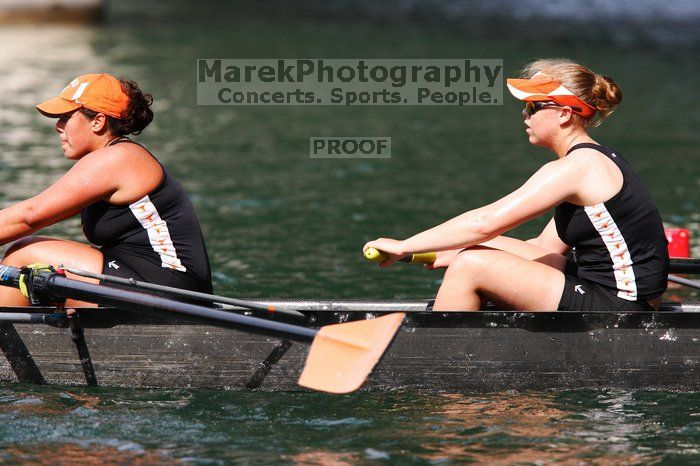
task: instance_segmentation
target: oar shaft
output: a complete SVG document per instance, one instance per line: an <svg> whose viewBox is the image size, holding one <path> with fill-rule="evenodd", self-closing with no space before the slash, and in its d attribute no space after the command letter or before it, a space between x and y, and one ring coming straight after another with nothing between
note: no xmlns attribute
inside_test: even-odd
<svg viewBox="0 0 700 466"><path fill-rule="evenodd" d="M700 281L696 281L687 279L673 275L669 275L668 277L668 281L684 285L693 288L700 289Z"/></svg>
<svg viewBox="0 0 700 466"><path fill-rule="evenodd" d="M669 273L692 274L700 274L700 259L684 258L671 258L669 265ZM425 252L406 256L400 260L401 262L420 263L431 263L435 261L436 256L436 252ZM370 261L379 262L385 261L388 257L385 253L374 248L369 248L364 254L366 259Z"/></svg>
<svg viewBox="0 0 700 466"><path fill-rule="evenodd" d="M41 295L54 300L69 298L100 304L124 308L140 312L152 313L156 311L165 311L180 316L221 326L247 327L261 333L278 335L283 334L294 339L312 340L316 336L317 330L270 320L209 308L202 306L173 300L158 296L83 282L67 278L52 272L33 272L30 277L30 288ZM0 285L17 288L22 274L21 269L0 264Z"/></svg>
<svg viewBox="0 0 700 466"><path fill-rule="evenodd" d="M304 318L304 314L294 310L282 309L272 306L244 300L186 290L152 283L138 281L132 278L128 279L117 277L66 267L61 267L65 270L76 275L100 280L105 282L129 286L130 287L162 292L203 302L228 304L254 310L258 310Z"/></svg>
<svg viewBox="0 0 700 466"><path fill-rule="evenodd" d="M51 325L66 321L66 314L34 313L22 313L0 312L0 322L7 323L18 323L41 324L47 324Z"/></svg>
<svg viewBox="0 0 700 466"><path fill-rule="evenodd" d="M87 301L110 306L121 307L138 311L165 311L187 316L200 320L206 320L215 325L227 324L258 329L264 333L286 334L286 336L312 340L316 334L316 330L275 321L209 308L195 304L185 303L161 297L125 290L87 283L62 277L54 274L46 278L46 286L50 293L61 297Z"/></svg>
<svg viewBox="0 0 700 466"><path fill-rule="evenodd" d="M700 274L700 259L671 258L669 266L669 273L692 274Z"/></svg>

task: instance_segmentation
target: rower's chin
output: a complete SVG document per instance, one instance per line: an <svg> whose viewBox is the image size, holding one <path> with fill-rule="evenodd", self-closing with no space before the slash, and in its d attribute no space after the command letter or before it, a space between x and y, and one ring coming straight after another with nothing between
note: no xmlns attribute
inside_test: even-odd
<svg viewBox="0 0 700 466"><path fill-rule="evenodd" d="M542 141L539 140L533 133L531 129L527 128L526 131L526 135L527 133L529 143L533 145L538 146L542 145Z"/></svg>
<svg viewBox="0 0 700 466"><path fill-rule="evenodd" d="M65 158L69 160L76 160L80 158L76 153L71 146L65 143L61 143L61 149L63 153Z"/></svg>
<svg viewBox="0 0 700 466"><path fill-rule="evenodd" d="M80 158L78 155L77 155L72 151L67 149L63 149L64 157L69 160L76 160Z"/></svg>

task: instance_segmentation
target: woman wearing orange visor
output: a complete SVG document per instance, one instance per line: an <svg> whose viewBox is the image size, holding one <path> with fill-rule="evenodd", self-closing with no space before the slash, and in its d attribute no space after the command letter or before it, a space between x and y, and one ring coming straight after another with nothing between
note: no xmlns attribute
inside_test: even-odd
<svg viewBox="0 0 700 466"><path fill-rule="evenodd" d="M466 212L437 226L404 240L381 238L366 244L364 250L372 247L387 253L390 258L381 265L386 267L407 254L438 250L436 262L430 268L447 268L433 310L476 310L484 308L486 301L492 301L502 308L533 311L656 310L666 286L668 263L667 245L660 216L648 192L630 165L619 152L599 144L588 133L588 128L600 124L620 103L623 93L614 81L568 60L537 60L525 68L522 79L508 79L508 88L515 97L526 102L522 115L530 144L548 149L554 154L555 160L545 164L517 190L486 206ZM554 216L537 238L523 241L499 235L531 219L547 213L553 208ZM570 250L572 258L564 256Z"/></svg>
<svg viewBox="0 0 700 466"><path fill-rule="evenodd" d="M107 74L89 74L78 77L68 84L59 95L38 105L37 109L46 116L58 119L55 125L65 157L75 162L70 170L47 189L33 197L0 211L0 245L12 241L1 263L13 266L44 263L56 266L63 265L92 272L146 281L204 292L211 292L211 272L201 230L192 204L180 185L147 149L127 138L129 134L138 135L153 119L151 96L143 93L134 82L117 79ZM85 236L96 247L67 240L27 235L80 213ZM27 301L18 290L2 287L0 291L0 306L26 305ZM87 281L95 280L71 277Z"/></svg>

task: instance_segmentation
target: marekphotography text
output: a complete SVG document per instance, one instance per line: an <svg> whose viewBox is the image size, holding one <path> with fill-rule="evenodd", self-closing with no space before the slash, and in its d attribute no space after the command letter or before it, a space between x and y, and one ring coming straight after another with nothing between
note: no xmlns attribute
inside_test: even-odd
<svg viewBox="0 0 700 466"><path fill-rule="evenodd" d="M503 59L251 59L200 59L196 61L197 105L338 105L343 106L366 105L501 105L503 98Z"/></svg>

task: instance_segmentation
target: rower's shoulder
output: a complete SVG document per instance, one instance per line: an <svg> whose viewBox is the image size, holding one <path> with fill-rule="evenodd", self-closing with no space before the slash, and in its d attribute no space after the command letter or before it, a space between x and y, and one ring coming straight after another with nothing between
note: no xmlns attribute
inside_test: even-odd
<svg viewBox="0 0 700 466"><path fill-rule="evenodd" d="M576 149L564 157L553 162L552 163L564 170L572 171L577 173L583 175L592 171L594 172L602 168L608 168L614 164L607 155L598 150L586 147Z"/></svg>
<svg viewBox="0 0 700 466"><path fill-rule="evenodd" d="M590 166L592 160L595 160L590 153L579 153L578 149L567 156L548 162L542 168L550 171L566 173L578 173ZM587 149L580 149L583 151Z"/></svg>
<svg viewBox="0 0 700 466"><path fill-rule="evenodd" d="M539 184L546 182L551 184L561 190L577 193L581 192L585 187L596 183L599 178L609 178L610 168L605 165L613 162L604 160L606 157L593 149L582 148L573 151L567 156L549 162L542 166L532 180Z"/></svg>
<svg viewBox="0 0 700 466"><path fill-rule="evenodd" d="M98 166L106 169L113 168L117 168L121 171L128 170L129 167L139 168L145 165L152 166L160 165L155 158L144 148L141 145L133 143L121 143L101 148L86 155L79 161L82 165Z"/></svg>
<svg viewBox="0 0 700 466"><path fill-rule="evenodd" d="M608 149L602 150L589 147L582 147L574 150L561 160L568 160L573 163L589 164L593 163L610 161L610 157L607 153ZM615 156L613 151L609 151Z"/></svg>
<svg viewBox="0 0 700 466"><path fill-rule="evenodd" d="M106 147L94 152L100 152L108 157L119 159L129 157L133 158L135 155L155 160L149 151L139 144L131 141L123 142Z"/></svg>

